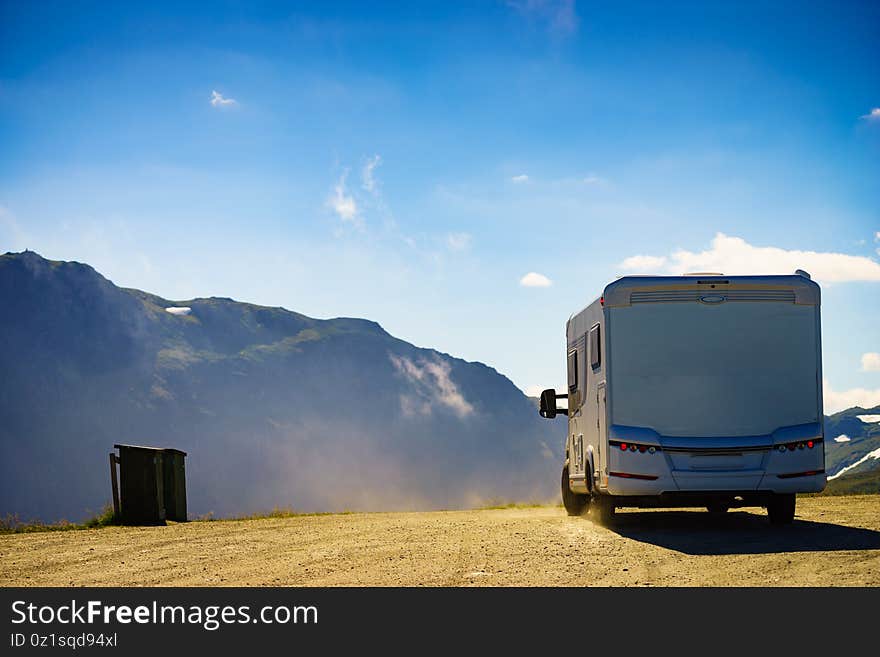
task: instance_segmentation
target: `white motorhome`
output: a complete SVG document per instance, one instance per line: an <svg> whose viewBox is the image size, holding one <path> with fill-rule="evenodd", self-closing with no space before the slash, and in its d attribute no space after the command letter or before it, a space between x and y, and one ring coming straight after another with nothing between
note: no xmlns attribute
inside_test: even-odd
<svg viewBox="0 0 880 657"><path fill-rule="evenodd" d="M790 523L794 517L796 493L820 492L825 486L820 325L820 287L799 269L794 275L736 276L701 274L678 276L627 276L610 283L599 298L569 319L566 326L568 390L560 395L553 388L542 392L540 414L549 419L559 413L568 415L568 431L561 485L564 506L570 515L580 515L592 506L602 522L609 523L619 507L703 507L720 514L733 507L765 506L772 524ZM557 399L568 398L567 408L557 408Z"/></svg>

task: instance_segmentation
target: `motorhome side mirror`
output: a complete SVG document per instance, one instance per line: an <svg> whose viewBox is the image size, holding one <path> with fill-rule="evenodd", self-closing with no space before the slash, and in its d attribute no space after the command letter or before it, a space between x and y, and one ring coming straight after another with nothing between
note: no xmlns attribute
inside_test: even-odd
<svg viewBox="0 0 880 657"><path fill-rule="evenodd" d="M546 389L541 392L539 414L544 418L551 419L556 417L557 413L556 394L554 389Z"/></svg>

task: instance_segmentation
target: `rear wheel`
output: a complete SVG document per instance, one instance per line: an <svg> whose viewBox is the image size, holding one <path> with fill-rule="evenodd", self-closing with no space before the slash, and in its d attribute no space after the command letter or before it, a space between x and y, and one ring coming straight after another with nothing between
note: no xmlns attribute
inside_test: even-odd
<svg viewBox="0 0 880 657"><path fill-rule="evenodd" d="M592 504L598 523L604 526L609 526L613 524L615 520L616 508L614 498L609 495L596 494Z"/></svg>
<svg viewBox="0 0 880 657"><path fill-rule="evenodd" d="M768 505L768 514L771 524L777 525L788 524L792 523L795 514L796 498L796 494L777 494L773 496Z"/></svg>
<svg viewBox="0 0 880 657"><path fill-rule="evenodd" d="M569 472L568 467L564 467L562 472L561 485L563 504L569 516L578 516L582 515L588 510L590 499L588 495L581 494L577 494L571 491L569 484Z"/></svg>

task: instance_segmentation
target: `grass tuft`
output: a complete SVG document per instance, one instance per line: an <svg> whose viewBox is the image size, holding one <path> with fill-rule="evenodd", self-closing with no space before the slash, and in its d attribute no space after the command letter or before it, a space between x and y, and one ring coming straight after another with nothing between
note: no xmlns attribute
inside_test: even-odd
<svg viewBox="0 0 880 657"><path fill-rule="evenodd" d="M339 512L307 512L297 511L291 507L274 507L271 511L255 512L257 513L221 518L214 518L213 513L207 514L211 517L204 517L200 518L208 521L223 520L232 520L236 521L268 519L277 519L298 517L313 516L345 515L349 515L354 512L347 510Z"/></svg>
<svg viewBox="0 0 880 657"><path fill-rule="evenodd" d="M119 524L119 520L114 514L112 506L108 505L98 514L81 523L73 523L63 519L53 523L46 523L36 520L24 521L16 514L8 514L0 520L0 534L35 533L39 532L62 531L89 529L95 529Z"/></svg>
<svg viewBox="0 0 880 657"><path fill-rule="evenodd" d="M516 509L524 509L539 508L553 506L559 506L561 504L553 504L545 502L506 502L499 500L491 500L485 505L476 507L471 510L493 510Z"/></svg>

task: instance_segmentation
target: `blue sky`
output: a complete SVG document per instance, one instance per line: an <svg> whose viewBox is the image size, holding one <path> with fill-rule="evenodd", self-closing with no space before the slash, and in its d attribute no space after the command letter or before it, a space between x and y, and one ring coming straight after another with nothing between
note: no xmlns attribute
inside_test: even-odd
<svg viewBox="0 0 880 657"><path fill-rule="evenodd" d="M520 2L404 3L0 3L0 251L30 248L49 258L87 261L117 284L145 289L173 299L218 295L296 310L315 317L360 316L374 319L399 338L493 366L524 389L561 384L564 379L564 321L617 275L700 267L735 273L805 268L824 285L825 372L832 408L880 401L880 317L880 4L868 3L587 3L525 0Z"/></svg>

